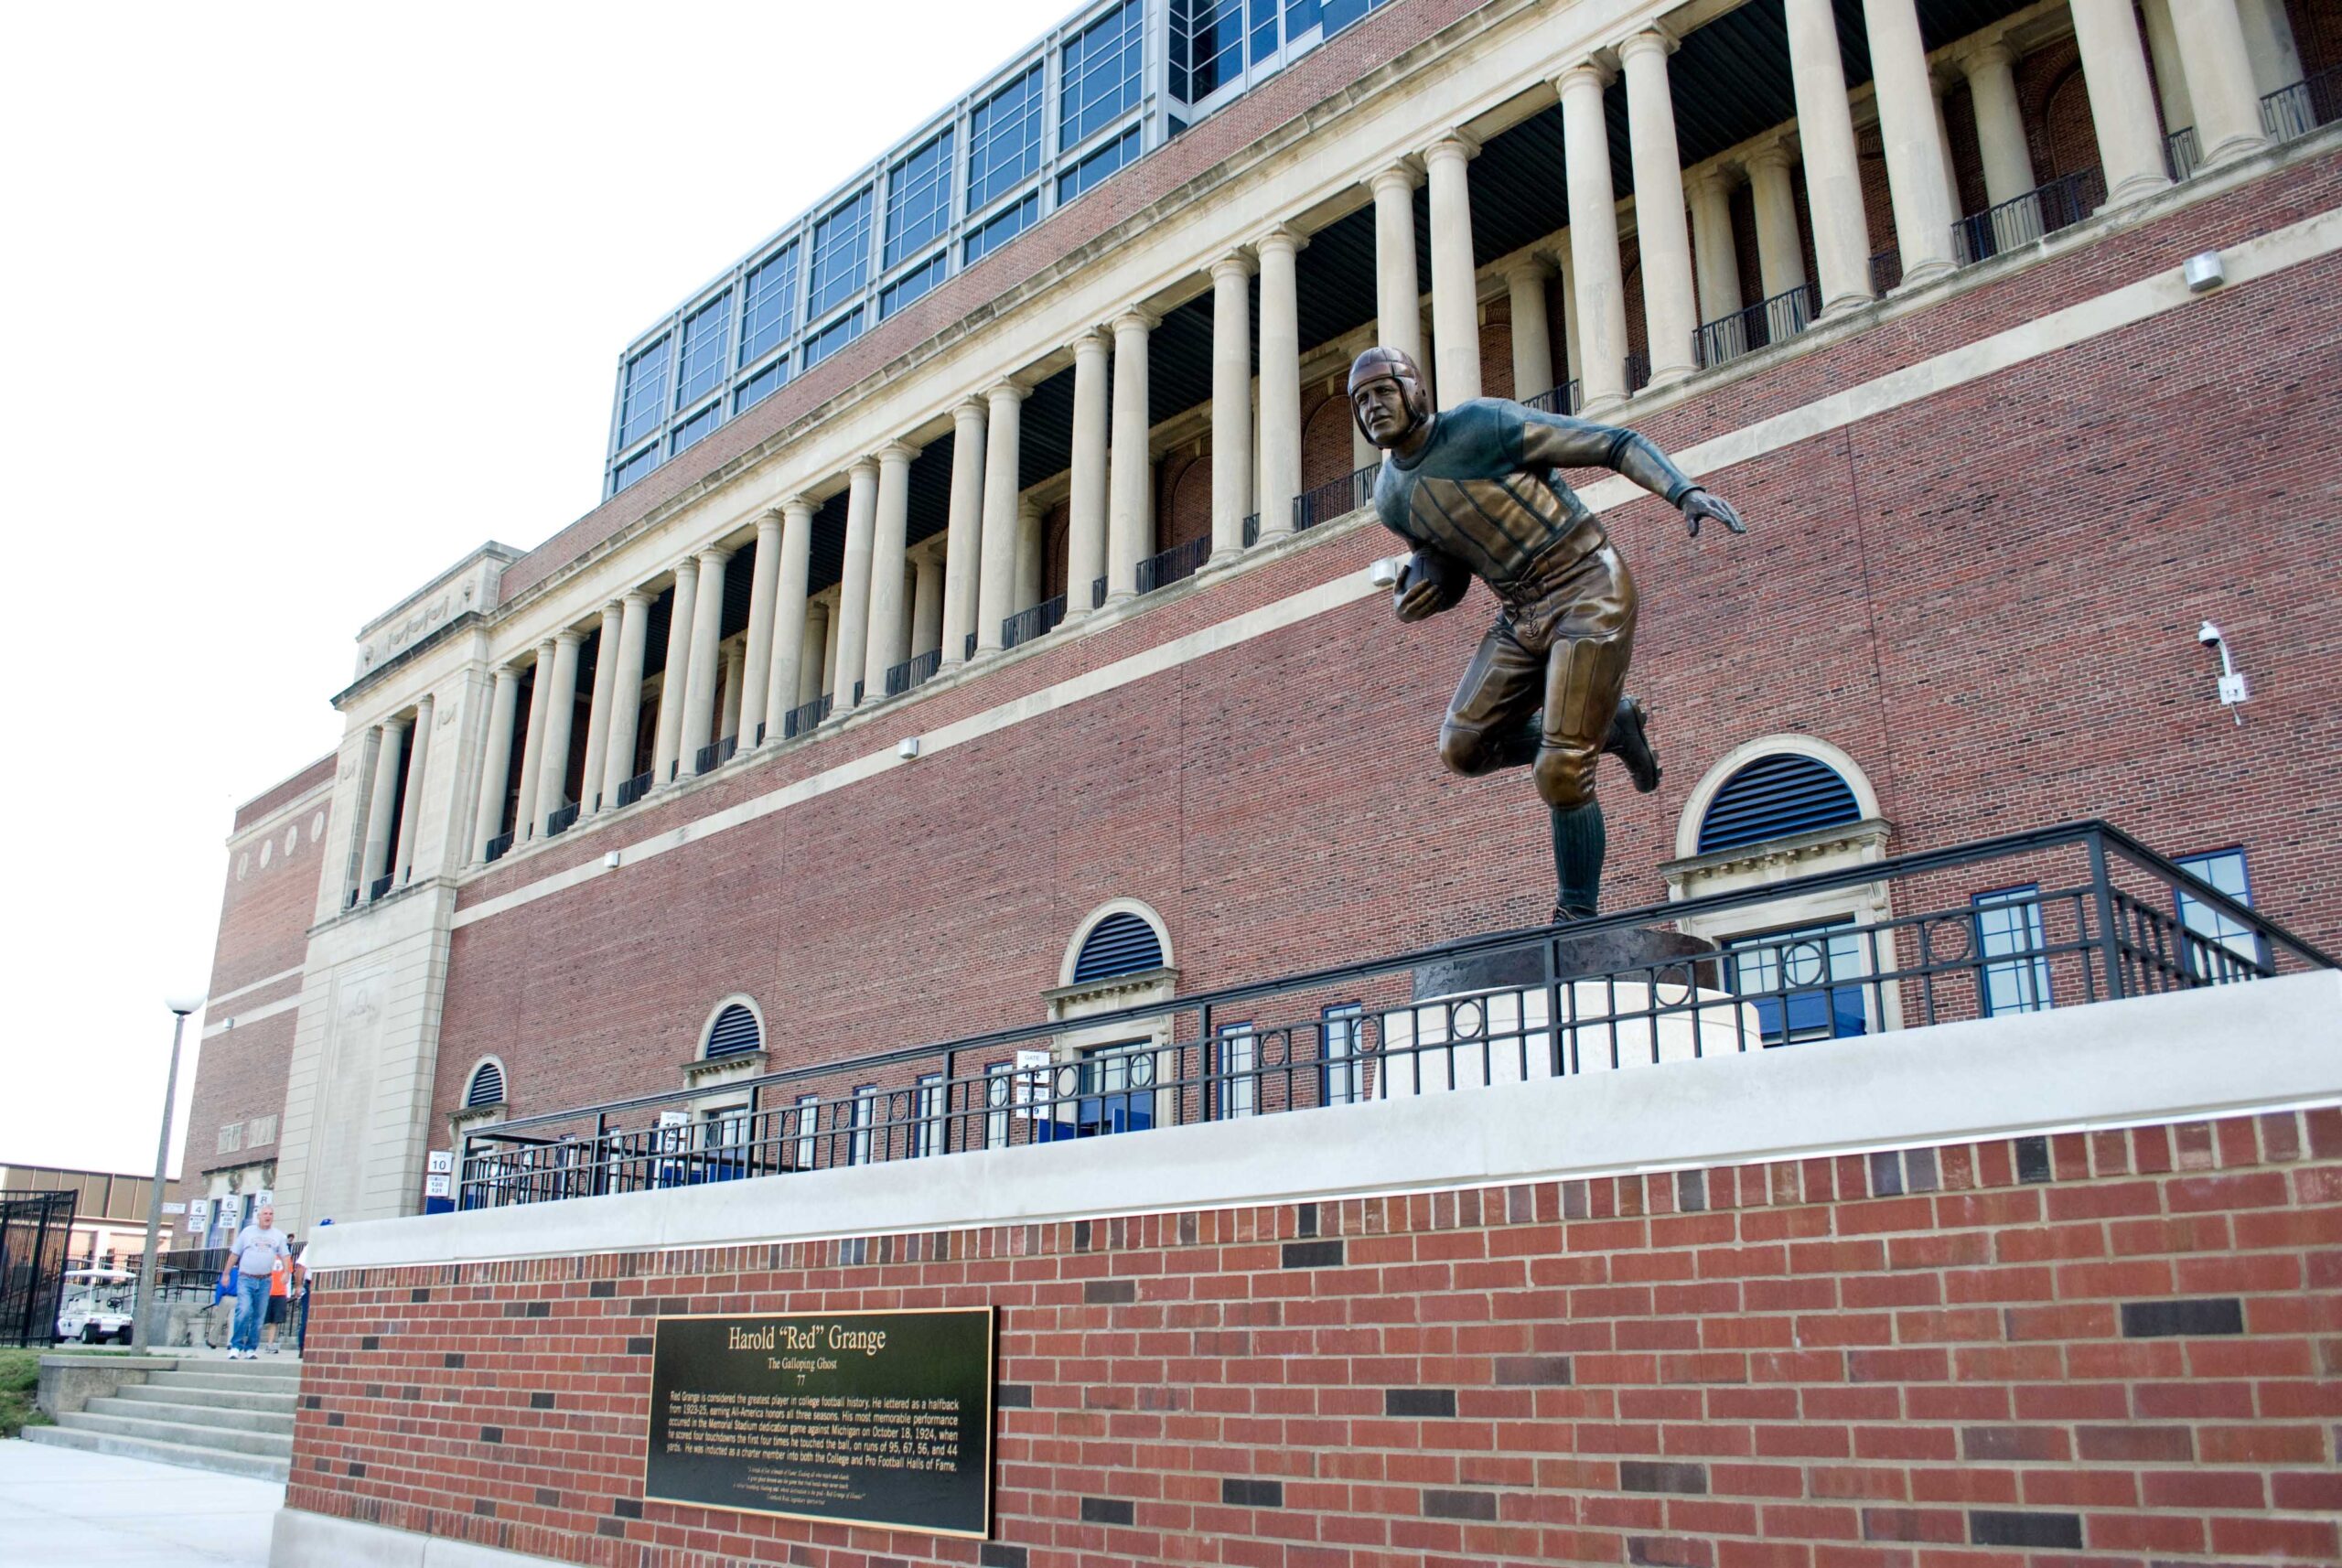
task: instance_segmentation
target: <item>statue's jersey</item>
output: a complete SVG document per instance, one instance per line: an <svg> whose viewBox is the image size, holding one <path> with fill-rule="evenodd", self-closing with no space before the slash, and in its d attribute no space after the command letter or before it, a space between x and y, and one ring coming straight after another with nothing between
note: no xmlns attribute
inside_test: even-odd
<svg viewBox="0 0 2342 1568"><path fill-rule="evenodd" d="M1536 411L1506 400L1478 399L1438 413L1428 445L1412 462L1387 456L1377 480L1373 499L1382 522L1412 543L1452 555L1503 596L1528 577L1533 562L1540 583L1606 542L1599 522L1558 470L1571 467L1607 467L1677 504L1696 485L1647 439L1632 430Z"/></svg>

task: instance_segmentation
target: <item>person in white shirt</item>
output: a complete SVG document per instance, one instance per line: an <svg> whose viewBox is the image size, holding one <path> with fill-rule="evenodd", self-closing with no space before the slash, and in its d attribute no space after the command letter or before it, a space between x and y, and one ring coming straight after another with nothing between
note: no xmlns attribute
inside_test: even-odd
<svg viewBox="0 0 2342 1568"><path fill-rule="evenodd" d="M231 1249L238 1273L237 1299L231 1341L230 1359L256 1359L260 1328L267 1312L273 1274L278 1260L290 1258L289 1239L274 1227L274 1205L264 1203L238 1234Z"/></svg>

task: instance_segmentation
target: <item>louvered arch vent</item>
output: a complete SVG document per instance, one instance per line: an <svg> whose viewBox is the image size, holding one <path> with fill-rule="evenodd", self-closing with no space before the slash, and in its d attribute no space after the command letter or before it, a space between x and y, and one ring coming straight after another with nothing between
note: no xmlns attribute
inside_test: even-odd
<svg viewBox="0 0 2342 1568"><path fill-rule="evenodd" d="M1140 916L1127 911L1117 911L1098 921L1085 940L1075 964L1072 983L1078 984L1162 968L1165 963L1161 943L1152 925Z"/></svg>
<svg viewBox="0 0 2342 1568"><path fill-rule="evenodd" d="M1697 848L1701 854L1724 850L1861 820L1861 809L1852 789L1843 778L1825 763L1802 754L1780 753L1760 757L1735 770L1718 791L1702 821Z"/></svg>
<svg viewBox="0 0 2342 1568"><path fill-rule="evenodd" d="M710 1031L705 1055L708 1059L715 1059L756 1051L761 1045L760 1031L753 1011L741 1004L733 1004L724 1008L717 1016Z"/></svg>
<svg viewBox="0 0 2342 1568"><path fill-rule="evenodd" d="M465 1101L467 1108L476 1108L498 1104L505 1101L505 1086L502 1069L495 1061L484 1061L476 1069L467 1090Z"/></svg>

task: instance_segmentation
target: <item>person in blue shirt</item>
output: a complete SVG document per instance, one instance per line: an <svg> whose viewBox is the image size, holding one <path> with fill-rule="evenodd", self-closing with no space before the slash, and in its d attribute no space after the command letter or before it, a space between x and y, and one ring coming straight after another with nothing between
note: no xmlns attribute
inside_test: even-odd
<svg viewBox="0 0 2342 1568"><path fill-rule="evenodd" d="M1559 893L1554 922L1594 917L1606 839L1593 781L1600 753L1618 754L1641 791L1656 789L1660 769L1648 740L1644 705L1624 693L1638 609L1635 583L1599 521L1563 476L1564 467L1607 467L1679 508L1693 538L1711 518L1738 534L1746 528L1733 508L1694 482L1642 435L1622 427L1543 413L1507 400L1479 398L1434 413L1422 371L1405 352L1378 346L1358 356L1348 382L1353 416L1365 436L1386 454L1372 498L1381 521L1413 548L1394 585L1393 607L1402 621L1415 622L1459 604L1475 576L1487 584L1504 607L1467 668L1442 725L1441 754L1447 768L1467 776L1527 765L1550 811Z"/></svg>

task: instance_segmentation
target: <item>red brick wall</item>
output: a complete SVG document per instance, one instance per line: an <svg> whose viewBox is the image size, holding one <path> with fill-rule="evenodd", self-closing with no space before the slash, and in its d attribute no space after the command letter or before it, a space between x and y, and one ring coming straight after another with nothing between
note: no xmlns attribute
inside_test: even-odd
<svg viewBox="0 0 2342 1568"><path fill-rule="evenodd" d="M1708 1568L1990 1568L2336 1562L2342 1495L2342 1112L2332 1110L1768 1165L1319 1204L539 1262L360 1271L326 1277L312 1316L288 1506L585 1563L657 1568L714 1561L797 1565L1245 1563L1305 1568L1552 1563ZM983 1306L1000 1313L995 1541L983 1546L643 1501L649 1335L657 1314Z"/></svg>
<svg viewBox="0 0 2342 1568"><path fill-rule="evenodd" d="M1844 747L1877 786L1896 852L1934 847L2076 817L2105 816L2173 853L2243 844L2261 907L2328 946L2342 933L2341 813L2329 762L2342 746L2342 607L2334 596L2342 479L2332 460L2342 260L2328 257L1710 477L1752 520L1748 536L1692 541L1655 499L1616 509L1609 521L1644 590L1633 687L1650 701L1667 776L1652 797L1607 785L1610 908L1660 902L1677 822L1701 774L1740 742L1776 730L1804 731ZM1404 628L1370 599L804 802L457 930L447 984L437 1108L450 1110L478 1056L501 1055L520 1114L676 1088L712 1004L742 990L764 1005L777 1068L1037 1021L1078 921L1112 897L1142 897L1165 917L1188 993L1543 919L1552 897L1548 827L1523 777L1452 778L1436 762L1439 715L1491 611L1477 591L1457 613ZM2330 158L1873 329L1639 422L1670 450L1745 424L2342 200ZM1050 645L901 709L902 733L938 727L1327 580L1393 548L1375 528L1159 603L1110 629ZM467 908L886 745L856 730L779 753L603 833L576 834L467 883ZM2200 618L2219 620L2257 685L2240 728L2212 699L2213 667L2193 635Z"/></svg>

